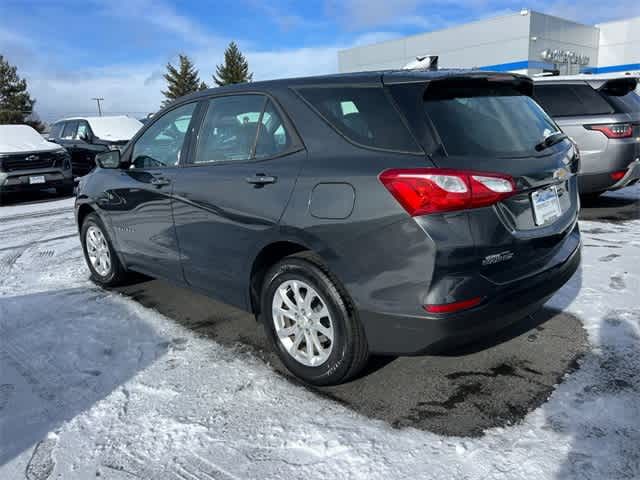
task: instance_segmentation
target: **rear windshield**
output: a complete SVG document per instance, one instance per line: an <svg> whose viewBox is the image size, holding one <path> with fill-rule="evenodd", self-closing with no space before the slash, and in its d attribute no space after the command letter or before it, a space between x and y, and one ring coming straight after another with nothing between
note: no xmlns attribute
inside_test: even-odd
<svg viewBox="0 0 640 480"><path fill-rule="evenodd" d="M616 110L617 112L624 113L636 113L640 112L640 95L634 91L630 91L624 95L615 95L608 92L602 94L607 100Z"/></svg>
<svg viewBox="0 0 640 480"><path fill-rule="evenodd" d="M555 84L551 85L535 85L535 98L543 107L548 113L554 117L581 116L602 115L615 113L614 108L604 99L602 95L587 84Z"/></svg>
<svg viewBox="0 0 640 480"><path fill-rule="evenodd" d="M312 105L324 119L340 133L351 141L364 146L380 149L404 152L420 153L420 149L405 126L399 114L390 101L382 87L305 87L298 90L302 97Z"/></svg>
<svg viewBox="0 0 640 480"><path fill-rule="evenodd" d="M458 86L445 83L438 85L435 81L427 88L424 98L424 109L438 134L448 155L461 156L485 156L496 157L536 155L535 146L552 133L558 130L555 124L533 99L507 86Z"/></svg>

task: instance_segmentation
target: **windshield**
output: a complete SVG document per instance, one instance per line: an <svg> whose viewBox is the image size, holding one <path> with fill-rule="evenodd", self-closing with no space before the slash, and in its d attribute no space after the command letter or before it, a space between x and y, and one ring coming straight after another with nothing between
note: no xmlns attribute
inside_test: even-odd
<svg viewBox="0 0 640 480"><path fill-rule="evenodd" d="M452 85L436 88L434 84L428 88L424 98L424 110L434 126L448 155L496 157L536 155L536 146L547 137L559 131L556 125L544 111L531 97L524 95L508 86L458 86Z"/></svg>

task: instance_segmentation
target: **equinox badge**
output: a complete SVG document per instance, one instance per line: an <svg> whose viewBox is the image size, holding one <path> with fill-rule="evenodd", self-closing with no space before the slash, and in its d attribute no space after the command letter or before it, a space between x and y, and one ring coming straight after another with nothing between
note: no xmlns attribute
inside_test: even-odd
<svg viewBox="0 0 640 480"><path fill-rule="evenodd" d="M513 252L509 251L505 251L499 253L486 256L482 261L482 265L485 266L495 264L501 262L510 260L514 256Z"/></svg>

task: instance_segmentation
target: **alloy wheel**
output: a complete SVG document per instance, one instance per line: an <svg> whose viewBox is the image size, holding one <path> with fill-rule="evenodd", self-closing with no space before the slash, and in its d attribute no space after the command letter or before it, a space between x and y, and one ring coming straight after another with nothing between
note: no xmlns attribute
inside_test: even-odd
<svg viewBox="0 0 640 480"><path fill-rule="evenodd" d="M298 280L289 280L282 283L275 291L272 303L272 316L277 336L282 345L292 358L305 366L314 367L322 365L328 358L333 348L334 340L334 328L330 313L325 301L315 289L305 282Z"/></svg>
<svg viewBox="0 0 640 480"><path fill-rule="evenodd" d="M101 229L94 225L91 225L87 230L85 235L87 254L92 267L100 276L104 277L108 276L111 271L112 265L109 247L105 237Z"/></svg>

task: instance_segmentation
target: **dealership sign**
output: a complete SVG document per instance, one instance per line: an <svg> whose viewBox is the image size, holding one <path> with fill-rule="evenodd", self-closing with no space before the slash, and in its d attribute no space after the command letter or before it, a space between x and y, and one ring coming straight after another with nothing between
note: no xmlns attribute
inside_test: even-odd
<svg viewBox="0 0 640 480"><path fill-rule="evenodd" d="M540 56L544 60L559 64L571 64L588 65L590 60L589 56L580 54L574 51L554 49L546 49L541 52Z"/></svg>

